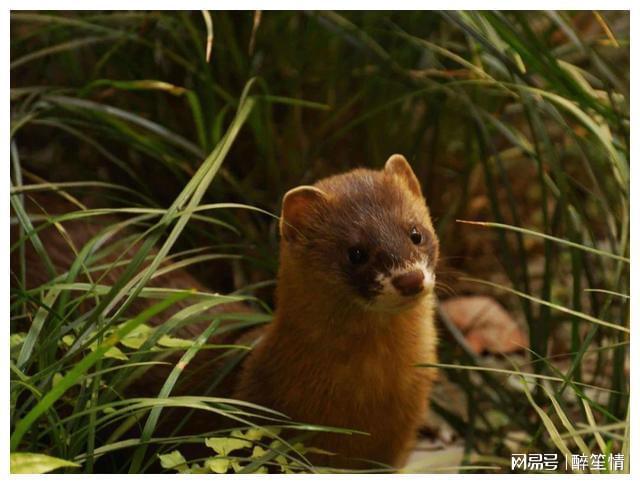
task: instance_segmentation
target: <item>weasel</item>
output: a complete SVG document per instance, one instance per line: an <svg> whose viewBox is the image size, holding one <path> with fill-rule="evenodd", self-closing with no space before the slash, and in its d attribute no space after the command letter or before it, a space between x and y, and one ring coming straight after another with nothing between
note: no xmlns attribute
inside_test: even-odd
<svg viewBox="0 0 640 484"><path fill-rule="evenodd" d="M271 323L248 334L214 335L212 342L229 344L259 340L242 366L216 390L216 396L232 396L281 411L296 421L358 430L368 435L317 434L309 444L336 454L310 457L314 464L345 468L374 468L373 461L399 468L405 461L424 413L436 370L416 367L421 363L436 363L436 335L433 322L434 269L438 258L438 243L418 180L404 156L392 155L381 170L358 169L318 181L315 185L295 188L284 196L280 227L281 241L275 317ZM175 393L201 394L216 374L218 350L201 351L189 367L198 368ZM68 243L52 226L39 234L58 273L67 271L76 258ZM102 224L79 221L65 222L65 230L76 247L82 247L101 230ZM168 370L160 366L144 374L131 390L135 394L156 396ZM30 243L26 245L27 287L32 288L47 282L46 271ZM154 285L179 288L203 287L183 268L153 278ZM209 413L195 415L185 431L195 433L210 430L218 425ZM74 207L54 196L44 197L39 202L55 212L70 212ZM124 268L118 267L93 274L108 285L119 278ZM230 303L214 308L210 313L251 311L247 306ZM176 336L193 337L205 327L201 324L182 327ZM183 306L179 305L152 319L151 324L159 324ZM139 299L131 309L134 315L150 304L147 299ZM12 253L12 270L18 275L18 259ZM126 255L132 258L138 245Z"/></svg>
<svg viewBox="0 0 640 484"><path fill-rule="evenodd" d="M399 468L404 464L426 411L429 391L436 376L435 369L415 366L422 363L435 364L437 337L433 321L435 269L438 258L438 243L418 179L403 155L392 155L381 170L357 169L290 190L284 197L280 225L280 262L276 294L276 313L244 364L234 396L281 411L296 421L352 429L368 435L317 433L309 445L334 453L310 459L317 465L347 468L372 468L372 461Z"/></svg>

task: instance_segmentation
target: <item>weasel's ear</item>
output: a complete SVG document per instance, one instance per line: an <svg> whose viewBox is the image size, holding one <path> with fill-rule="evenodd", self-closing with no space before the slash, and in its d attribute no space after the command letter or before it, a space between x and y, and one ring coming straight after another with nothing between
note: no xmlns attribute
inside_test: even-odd
<svg viewBox="0 0 640 484"><path fill-rule="evenodd" d="M283 199L282 213L280 220L280 233L283 238L289 241L294 240L302 236L304 228L307 222L317 216L319 208L327 202L328 198L327 194L323 191L315 187L303 185L290 190L286 193Z"/></svg>
<svg viewBox="0 0 640 484"><path fill-rule="evenodd" d="M399 154L394 154L386 161L384 169L385 172L395 175L402 179L410 190L417 196L422 197L422 194L419 181L418 180L410 165L404 156Z"/></svg>

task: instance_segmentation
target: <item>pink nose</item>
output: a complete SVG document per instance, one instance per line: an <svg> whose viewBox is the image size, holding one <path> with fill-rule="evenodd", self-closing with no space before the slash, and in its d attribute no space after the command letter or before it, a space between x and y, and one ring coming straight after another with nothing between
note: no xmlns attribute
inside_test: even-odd
<svg viewBox="0 0 640 484"><path fill-rule="evenodd" d="M404 296L411 296L420 293L423 289L424 275L423 271L415 270L410 272L394 277L391 282L396 289Z"/></svg>

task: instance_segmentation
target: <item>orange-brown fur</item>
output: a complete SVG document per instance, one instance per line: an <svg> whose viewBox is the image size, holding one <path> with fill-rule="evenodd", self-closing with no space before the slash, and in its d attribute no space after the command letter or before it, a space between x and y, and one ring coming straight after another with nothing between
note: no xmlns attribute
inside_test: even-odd
<svg viewBox="0 0 640 484"><path fill-rule="evenodd" d="M316 278L324 263L321 258L310 263L301 256L295 243L282 238L275 318L271 324L250 334L261 338L239 374L231 375L215 395L228 396L235 385L234 396L279 410L296 421L354 429L369 434L348 436L331 433L318 433L310 444L337 454L333 456L310 456L315 464L349 468L374 466L358 459L365 459L397 467L403 465L414 441L417 429L425 413L429 391L435 376L434 370L414 366L436 361L436 334L433 323L433 295L428 294L411 307L395 312L375 312L363 310L334 274L328 273L326 278ZM435 245L433 259L437 258L437 244L428 212L413 172L405 162L396 164L396 171L382 170L375 175L394 188L389 203L398 210L397 217L411 211L430 231ZM47 228L40 236L59 274L68 270L75 257L68 244L54 228ZM191 385L185 385L181 390L196 394L207 386L217 367L207 364L217 352L202 350L191 364ZM206 289L183 268L152 279L152 286ZM104 226L100 223L75 221L63 224L78 250ZM147 372L132 391L138 394L155 395L166 377L167 368L160 367ZM27 286L32 288L48 281L41 260L27 243ZM315 185L324 191L350 193L349 179L341 175L322 180ZM39 199L49 213L64 213L73 208L67 203L58 204L58 195ZM212 430L208 414L197 416L187 430L198 432ZM204 325L184 326L176 335L190 338L204 329ZM250 308L232 303L210 311L245 312ZM103 283L112 284L125 268L119 267L104 275ZM152 324L157 324L181 308L182 304L153 319ZM137 313L151 302L140 298L130 310ZM236 341L237 335L229 334L212 342L229 343ZM354 170L351 175L358 177L373 173L369 170ZM314 208L302 206L301 211L309 209L305 216L315 217ZM12 255L12 271L17 276L17 260ZM126 258L134 255L137 245L127 253ZM12 243L17 233L12 231Z"/></svg>
<svg viewBox="0 0 640 484"><path fill-rule="evenodd" d="M320 456L311 459L317 464L348 468L373 466L357 459L366 459L397 467L403 465L414 441L417 429L425 414L429 390L435 377L434 370L414 366L421 363L436 363L436 336L433 321L433 298L430 293L409 309L393 313L368 311L352 301L342 282L332 275L317 277L323 266L300 255L295 243L283 236L280 247L281 251L277 290L277 309L275 320L266 328L262 339L246 361L236 396L274 408L299 421L364 431L370 435L342 435L330 433L318 433L311 445L336 453L333 457ZM385 177L384 182L396 184L405 200L413 207L401 207L414 210L431 226L428 212L420 193L410 192L402 178L382 171L374 176ZM319 182L316 186L327 192L349 192L349 179L339 176ZM312 204L302 209L314 212L316 208ZM308 214L308 219L320 217L319 213Z"/></svg>

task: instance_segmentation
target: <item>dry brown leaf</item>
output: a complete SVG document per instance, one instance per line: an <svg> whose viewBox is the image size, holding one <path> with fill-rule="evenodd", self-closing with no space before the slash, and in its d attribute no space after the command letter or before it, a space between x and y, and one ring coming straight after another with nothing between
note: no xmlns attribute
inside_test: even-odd
<svg viewBox="0 0 640 484"><path fill-rule="evenodd" d="M470 347L479 354L485 351L492 353L507 353L521 350L528 345L528 337L507 311L497 301L485 296L466 296L451 298L441 303L442 310L452 323L461 330Z"/></svg>

